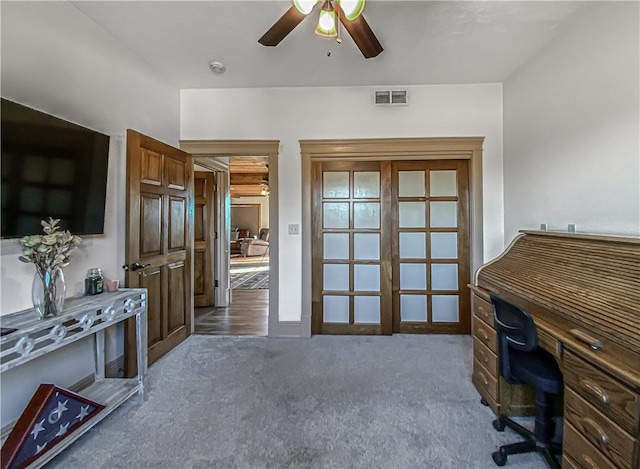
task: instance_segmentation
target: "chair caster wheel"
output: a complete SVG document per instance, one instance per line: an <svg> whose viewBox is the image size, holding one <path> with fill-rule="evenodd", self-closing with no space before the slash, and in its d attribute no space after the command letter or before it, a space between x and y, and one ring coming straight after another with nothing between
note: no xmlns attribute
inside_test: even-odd
<svg viewBox="0 0 640 469"><path fill-rule="evenodd" d="M482 397L480 401L480 403L484 406L489 406L489 404L487 400L483 397Z"/></svg>
<svg viewBox="0 0 640 469"><path fill-rule="evenodd" d="M505 428L504 422L503 424L499 419L495 419L492 423L493 427L499 432L503 432Z"/></svg>
<svg viewBox="0 0 640 469"><path fill-rule="evenodd" d="M507 460L507 456L503 455L498 451L492 453L492 458L494 462L497 466L503 466L505 465Z"/></svg>

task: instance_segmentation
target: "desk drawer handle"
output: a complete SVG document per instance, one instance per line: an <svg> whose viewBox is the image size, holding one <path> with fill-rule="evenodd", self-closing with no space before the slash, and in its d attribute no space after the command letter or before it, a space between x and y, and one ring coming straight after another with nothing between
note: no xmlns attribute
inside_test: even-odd
<svg viewBox="0 0 640 469"><path fill-rule="evenodd" d="M608 445L610 440L609 439L609 438L599 425L593 420L589 418L586 418L582 421L596 431L599 442L603 445Z"/></svg>
<svg viewBox="0 0 640 469"><path fill-rule="evenodd" d="M489 338L487 334L482 328L478 328L478 333L485 342L488 342L489 340Z"/></svg>
<svg viewBox="0 0 640 469"><path fill-rule="evenodd" d="M478 372L479 377L481 377L483 381L485 386L488 386L488 381L482 372Z"/></svg>
<svg viewBox="0 0 640 469"><path fill-rule="evenodd" d="M610 404L610 398L607 393L603 390L596 384L591 381L587 380L582 380L581 383L585 388L597 396L600 401L604 404Z"/></svg>
<svg viewBox="0 0 640 469"><path fill-rule="evenodd" d="M594 350L601 350L603 347L601 341L592 337L585 333L575 329L573 329L568 332L579 340L588 345Z"/></svg>

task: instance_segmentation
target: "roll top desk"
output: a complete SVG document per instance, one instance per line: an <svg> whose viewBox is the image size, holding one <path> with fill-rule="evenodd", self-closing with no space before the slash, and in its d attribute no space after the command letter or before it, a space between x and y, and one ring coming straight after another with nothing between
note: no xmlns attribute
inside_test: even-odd
<svg viewBox="0 0 640 469"><path fill-rule="evenodd" d="M478 269L472 289L474 363L472 380L485 402L497 413L508 415L526 415L532 410L532 393L527 387L510 385L499 376L497 338L493 323L493 313L488 294L493 292L525 309L532 315L537 326L540 346L554 354L563 372L565 382L564 395L563 468L618 468L639 469L640 463L640 239L622 237L536 231L522 231L501 256Z"/></svg>

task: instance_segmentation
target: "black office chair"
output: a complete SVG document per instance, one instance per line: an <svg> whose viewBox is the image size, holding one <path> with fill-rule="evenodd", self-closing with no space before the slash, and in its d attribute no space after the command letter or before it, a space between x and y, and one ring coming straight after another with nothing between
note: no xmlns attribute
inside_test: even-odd
<svg viewBox="0 0 640 469"><path fill-rule="evenodd" d="M550 397L561 393L563 386L562 374L553 356L549 353L538 347L536 327L529 313L492 293L490 295L494 312L494 321L498 337L500 375L511 384L524 384L532 386L536 390L535 407L535 425L533 433L502 414L492 424L497 431L504 431L505 425L512 429L524 438L524 441L503 446L491 455L496 465L502 466L506 465L508 455L535 451L541 453L552 469L560 467L553 454L561 454L561 445L551 441L554 431L554 426L551 418Z"/></svg>

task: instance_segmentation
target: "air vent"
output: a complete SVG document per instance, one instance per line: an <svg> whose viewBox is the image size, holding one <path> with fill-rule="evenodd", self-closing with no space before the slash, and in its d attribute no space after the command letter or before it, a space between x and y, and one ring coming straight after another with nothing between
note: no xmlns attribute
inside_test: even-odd
<svg viewBox="0 0 640 469"><path fill-rule="evenodd" d="M375 91L374 98L374 103L377 105L408 105L408 99L406 90L382 90L378 91Z"/></svg>

